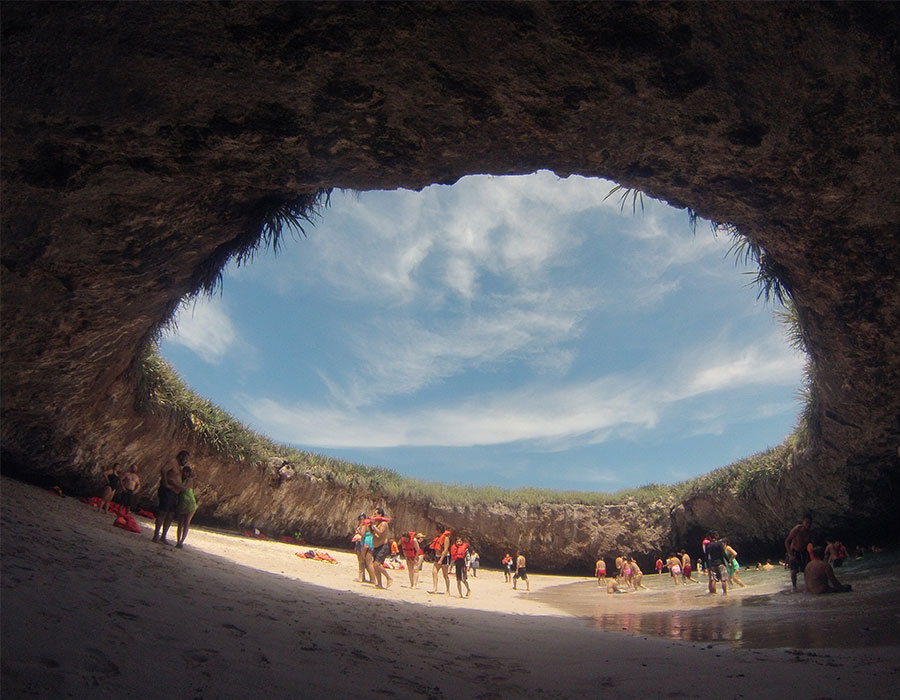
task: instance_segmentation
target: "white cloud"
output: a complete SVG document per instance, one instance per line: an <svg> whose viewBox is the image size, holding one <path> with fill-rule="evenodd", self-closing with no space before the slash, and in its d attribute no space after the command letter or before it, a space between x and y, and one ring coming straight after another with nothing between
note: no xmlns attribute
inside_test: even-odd
<svg viewBox="0 0 900 700"><path fill-rule="evenodd" d="M183 303L177 312L175 330L169 333L168 341L187 347L209 364L218 364L238 339L234 326L229 317L222 297L201 297Z"/></svg>

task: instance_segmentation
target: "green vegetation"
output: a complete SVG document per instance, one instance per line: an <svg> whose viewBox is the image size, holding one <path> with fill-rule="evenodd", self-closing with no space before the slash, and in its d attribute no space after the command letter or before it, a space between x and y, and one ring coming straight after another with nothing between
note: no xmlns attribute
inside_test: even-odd
<svg viewBox="0 0 900 700"><path fill-rule="evenodd" d="M158 353L156 342L150 342L142 358L138 408L172 421L227 460L275 472L285 467L296 476L319 479L342 487L379 495L387 499L430 502L442 506L462 508L478 504L502 503L516 508L548 504L575 504L598 506L632 503L658 509L699 493L725 490L737 496L748 495L756 486L778 482L794 451L802 448L809 436L810 422L816 414L812 377L814 365L808 364L806 387L802 390L806 402L798 427L784 444L736 462L695 479L670 486L651 484L614 493L582 491L561 491L533 488L506 489L498 487L439 483L405 477L392 470L353 463L281 445L249 429L213 403L196 395ZM219 248L197 270L193 294L212 292L221 281L221 273L228 261L248 262L262 245L277 251L285 227L305 235L303 224L312 224L329 201L329 189L288 200L272 198L259 202L258 215L247 232ZM784 309L778 313L789 329L789 342L806 352L806 342L798 312L778 276L778 269L762 248L740 233L734 225L712 222L713 234L726 233L732 237L732 252L738 260L757 262L759 297L776 300ZM618 193L622 210L630 198L633 212L644 207L643 192L617 185L606 196ZM695 233L699 215L688 208L689 224Z"/></svg>
<svg viewBox="0 0 900 700"><path fill-rule="evenodd" d="M776 482L788 462L794 446L790 438L782 445L716 470L702 477L670 486L650 484L613 493L582 491L567 491L533 488L505 489L501 487L438 483L407 477L389 469L358 464L279 444L255 432L235 419L218 406L194 393L159 354L156 345L151 345L143 356L139 408L174 422L224 459L264 469L286 467L297 476L320 479L341 487L379 495L390 500L425 501L441 506L462 508L468 505L500 503L515 507L525 507L543 504L572 504L599 506L633 503L648 506L674 503L699 492L725 489L742 496L760 480Z"/></svg>

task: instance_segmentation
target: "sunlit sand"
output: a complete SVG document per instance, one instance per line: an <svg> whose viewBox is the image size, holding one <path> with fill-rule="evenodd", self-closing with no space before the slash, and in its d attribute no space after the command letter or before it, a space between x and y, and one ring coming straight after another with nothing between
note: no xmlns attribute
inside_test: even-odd
<svg viewBox="0 0 900 700"><path fill-rule="evenodd" d="M152 544L147 520L142 535L112 527L112 518L75 500L3 478L2 483L2 687L3 697L154 698L343 697L461 698L585 698L616 691L656 698L662 688L682 688L685 695L703 696L702 678L728 678L726 697L768 695L799 697L853 697L864 687L867 698L894 698L900 655L898 644L859 648L733 649L728 641L659 639L646 632L603 630L546 602L557 584L578 581L596 587L590 579L531 575L531 593L512 591L499 571L482 569L472 581L472 598L459 599L451 577L451 595L427 595L432 579L427 565L418 590L409 590L405 571L395 571L392 589L383 592L353 581L358 570L352 553L332 550L337 565L296 557L297 547L193 529L183 550ZM598 596L640 608L640 594L610 596L596 590Z"/></svg>

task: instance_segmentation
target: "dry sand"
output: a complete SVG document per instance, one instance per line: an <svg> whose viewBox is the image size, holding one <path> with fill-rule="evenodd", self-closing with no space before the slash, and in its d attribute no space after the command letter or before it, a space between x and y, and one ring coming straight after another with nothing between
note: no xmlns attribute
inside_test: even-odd
<svg viewBox="0 0 900 700"><path fill-rule="evenodd" d="M2 693L4 700L27 697L80 698L351 698L590 698L624 693L631 697L690 697L895 698L900 677L900 647L828 650L735 650L720 644L687 643L604 632L537 602L528 593L511 591L501 572L481 569L469 600L451 596L426 594L431 578L427 567L419 590L409 590L405 571L397 571L392 589L382 592L354 582L356 563L352 553L331 551L338 565L298 558L297 547L192 529L184 551L151 543L152 522L141 519L142 535L112 527L113 516L99 513L81 502L3 478L2 483ZM532 591L579 579L530 574Z"/></svg>

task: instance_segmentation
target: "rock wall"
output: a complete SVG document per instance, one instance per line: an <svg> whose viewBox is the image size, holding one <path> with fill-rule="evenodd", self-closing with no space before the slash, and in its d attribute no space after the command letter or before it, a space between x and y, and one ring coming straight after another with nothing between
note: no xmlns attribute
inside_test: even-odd
<svg viewBox="0 0 900 700"><path fill-rule="evenodd" d="M223 261L252 242L271 211L326 188L419 188L474 173L527 173L539 168L609 178L741 229L766 250L766 260L795 298L816 370L813 434L769 505L740 513L749 532L761 511L785 527L812 501L834 522L864 523L865 532L896 531L900 453L900 244L900 124L900 21L895 3L80 3L7 3L2 12L2 240L2 393L0 429L4 471L86 485L116 456L135 456L148 470L190 437L135 411L136 357L182 296L209 282ZM240 474L211 464L211 500L224 515L294 511L283 486L251 501ZM596 514L552 509L511 515L533 542L556 536L543 527L575 532ZM701 500L684 504L675 522L683 529L697 526L716 507ZM291 496L302 500L343 497L312 486Z"/></svg>

